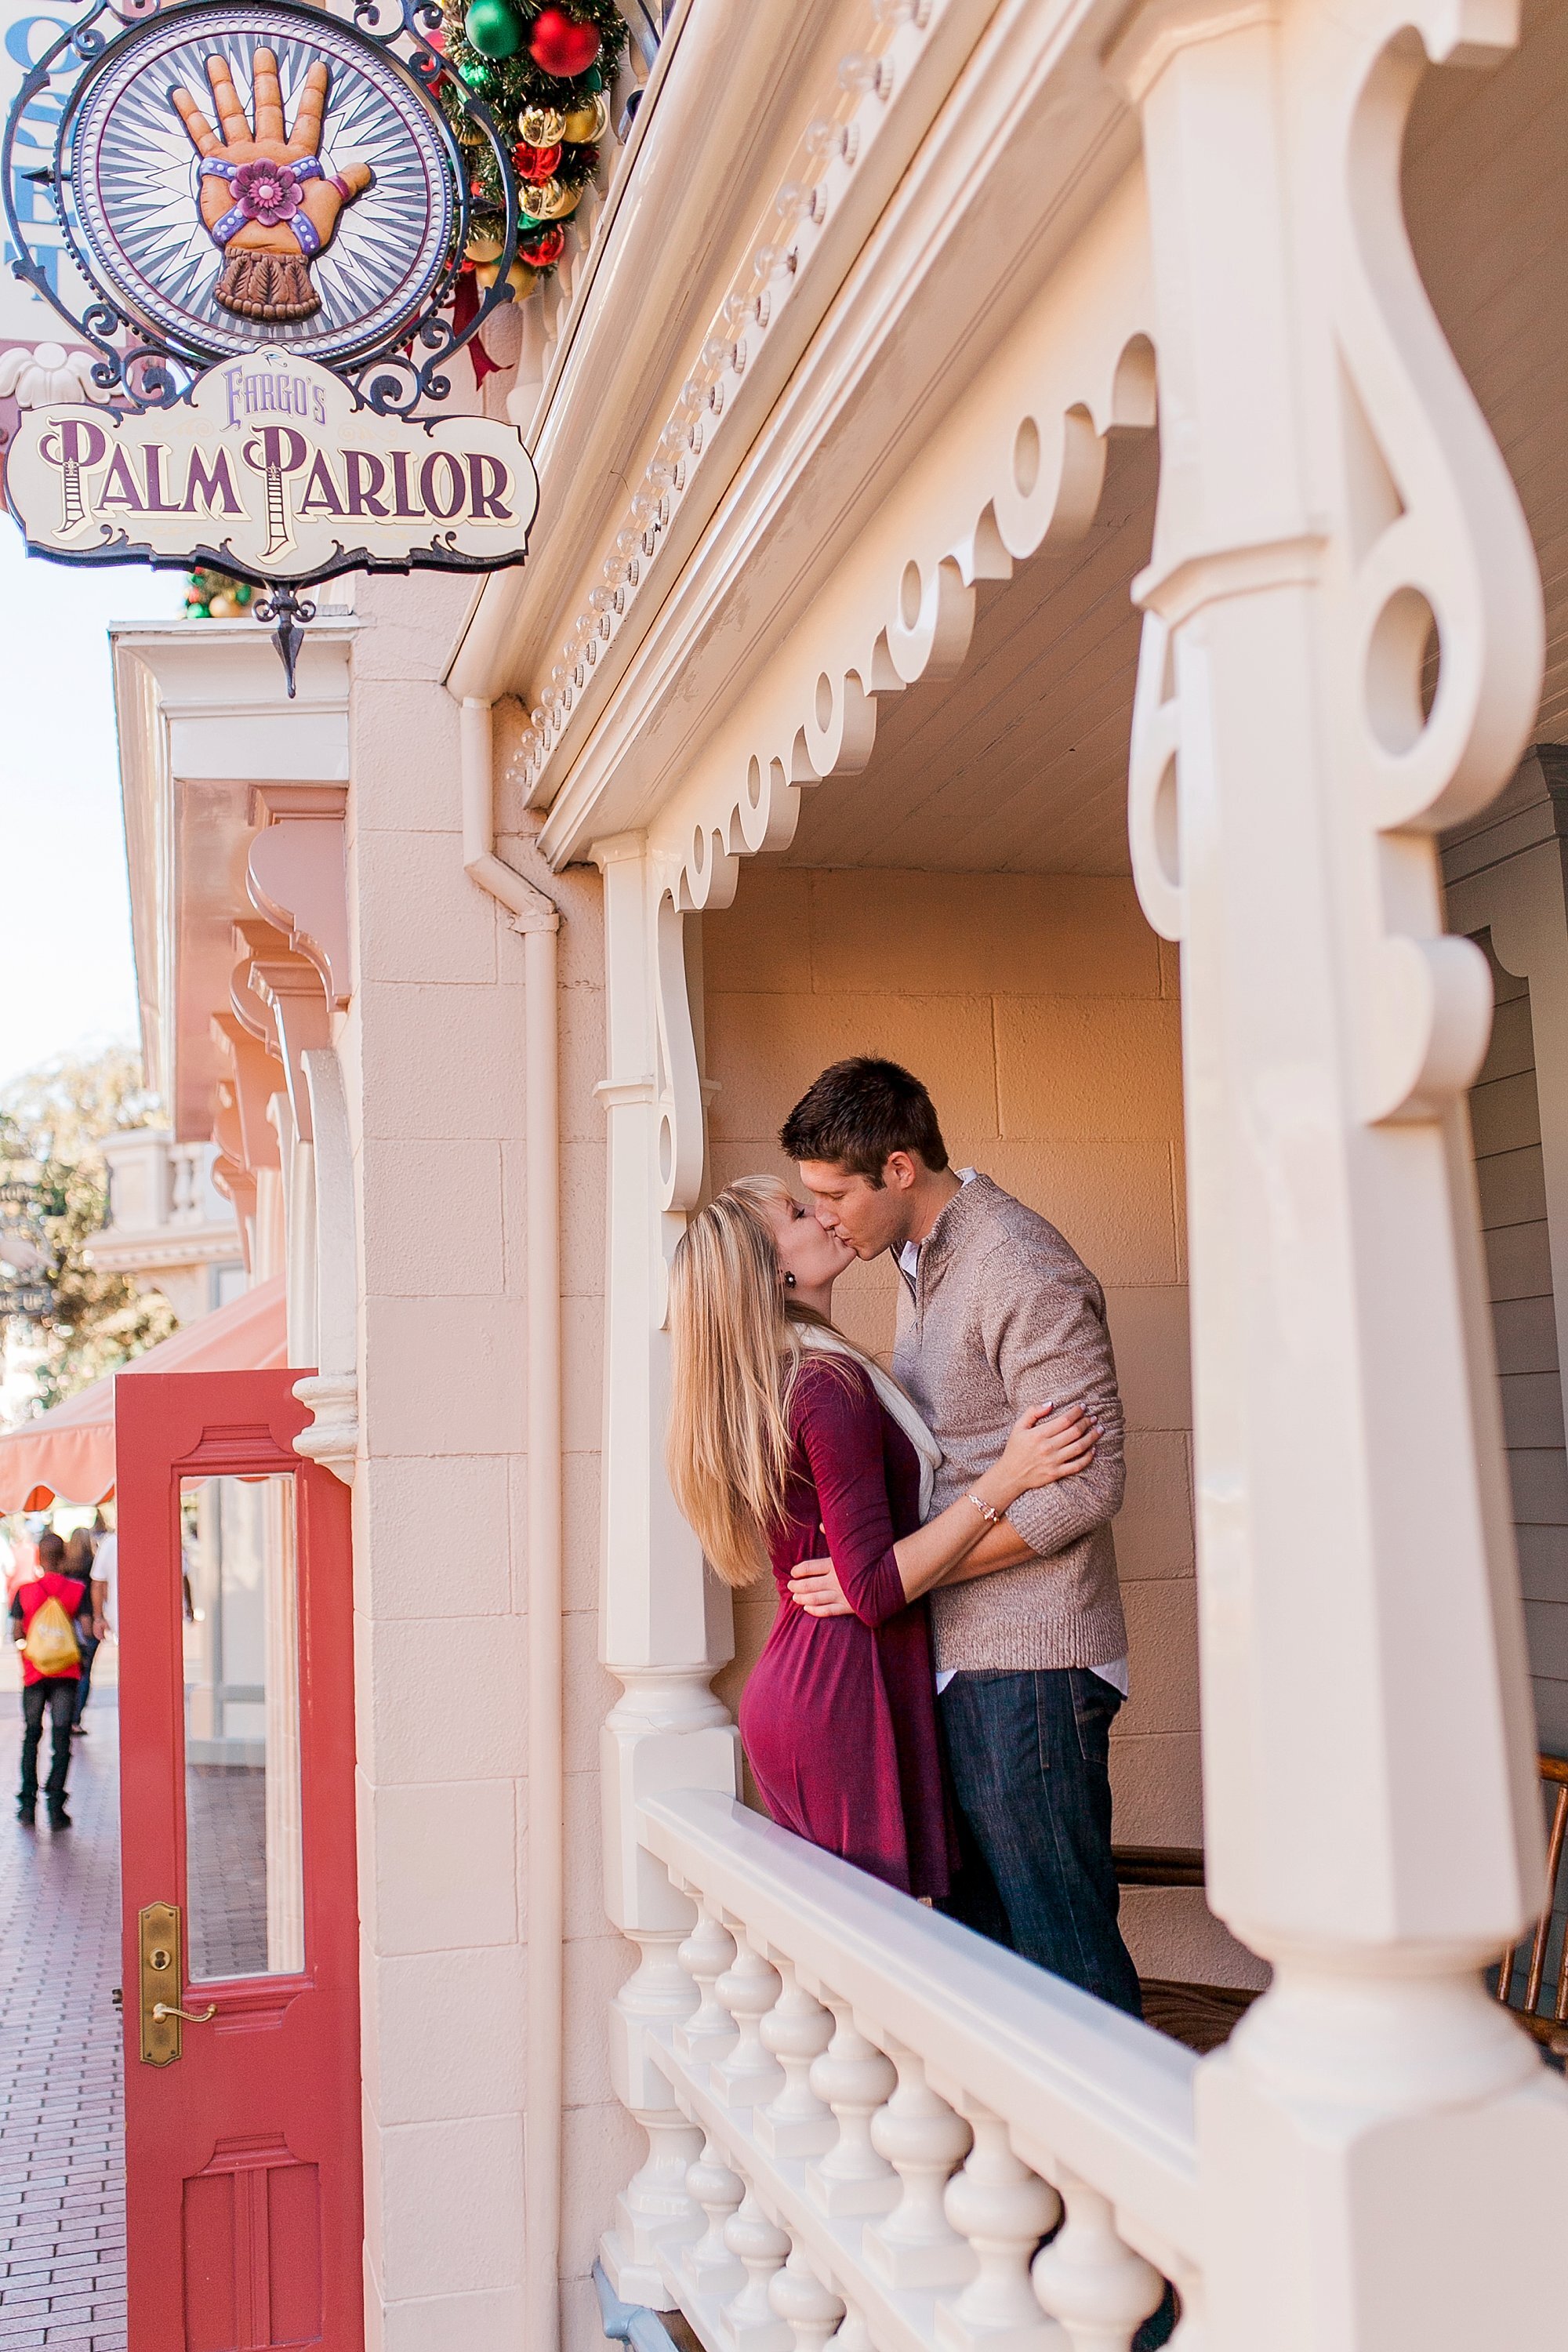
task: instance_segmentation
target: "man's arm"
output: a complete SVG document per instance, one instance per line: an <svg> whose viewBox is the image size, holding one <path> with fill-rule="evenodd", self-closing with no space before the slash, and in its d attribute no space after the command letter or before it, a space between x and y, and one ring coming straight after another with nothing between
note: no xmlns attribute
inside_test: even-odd
<svg viewBox="0 0 1568 2352"><path fill-rule="evenodd" d="M1043 1255L1022 1268L1009 1264L986 1291L992 1306L984 1321L987 1351L997 1367L1011 1414L1036 1405L1082 1405L1102 1432L1094 1458L1079 1475L1025 1493L1005 1515L1026 1549L1019 1558L1053 1556L1116 1516L1124 1495L1123 1419L1102 1296L1088 1270L1050 1261Z"/></svg>

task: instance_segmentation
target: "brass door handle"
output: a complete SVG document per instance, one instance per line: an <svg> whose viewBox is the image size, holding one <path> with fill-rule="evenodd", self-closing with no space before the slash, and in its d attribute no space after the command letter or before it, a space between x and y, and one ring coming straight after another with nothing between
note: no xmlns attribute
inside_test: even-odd
<svg viewBox="0 0 1568 2352"><path fill-rule="evenodd" d="M145 1906L139 1915L140 1944L139 1998L141 2057L143 2063L162 2067L178 2062L183 2053L183 2022L205 2023L216 2015L216 2003L202 2012L185 2011L176 1997L184 1984L182 1915L177 1906L159 1903Z"/></svg>

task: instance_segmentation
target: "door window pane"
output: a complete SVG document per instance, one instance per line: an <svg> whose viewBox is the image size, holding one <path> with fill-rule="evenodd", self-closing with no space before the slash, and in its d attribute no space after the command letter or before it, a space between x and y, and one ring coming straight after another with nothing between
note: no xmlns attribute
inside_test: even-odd
<svg viewBox="0 0 1568 2352"><path fill-rule="evenodd" d="M300 1774L297 1565L293 1477L279 1474L248 1479L226 1475L184 1481L181 1497L184 1685L187 1974L194 1980L298 1972L304 1965Z"/></svg>

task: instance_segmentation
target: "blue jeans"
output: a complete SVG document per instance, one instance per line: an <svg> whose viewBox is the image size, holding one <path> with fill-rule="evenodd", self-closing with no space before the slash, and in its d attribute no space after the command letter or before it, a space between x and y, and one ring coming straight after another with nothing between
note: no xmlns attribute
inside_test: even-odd
<svg viewBox="0 0 1568 2352"><path fill-rule="evenodd" d="M940 1712L961 1821L964 1864L952 1895L941 1906L949 1915L1135 2017L1142 2015L1136 1972L1118 1927L1119 1894L1111 1852L1111 1798L1108 1765L1110 1727L1121 1703L1115 1687L1086 1669L958 1673L941 1696Z"/></svg>
<svg viewBox="0 0 1568 2352"><path fill-rule="evenodd" d="M89 1620L78 1620L76 1629L80 1656L81 1672L76 1688L73 1714L73 1726L80 1723L89 1695L93 1662L99 1643L91 1632Z"/></svg>

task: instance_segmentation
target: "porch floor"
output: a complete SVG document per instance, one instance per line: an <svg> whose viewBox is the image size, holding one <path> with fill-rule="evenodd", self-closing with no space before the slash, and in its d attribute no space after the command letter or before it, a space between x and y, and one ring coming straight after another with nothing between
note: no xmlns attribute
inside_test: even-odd
<svg viewBox="0 0 1568 2352"><path fill-rule="evenodd" d="M110 1996L120 1979L118 1709L115 1690L95 1688L88 1708L89 1737L75 1741L68 1795L73 1827L68 1832L25 1831L14 1820L20 1710L12 1674L0 1691L0 2352L126 2352L125 2231L121 2027ZM46 1770L50 1739L47 1727L40 1762Z"/></svg>

